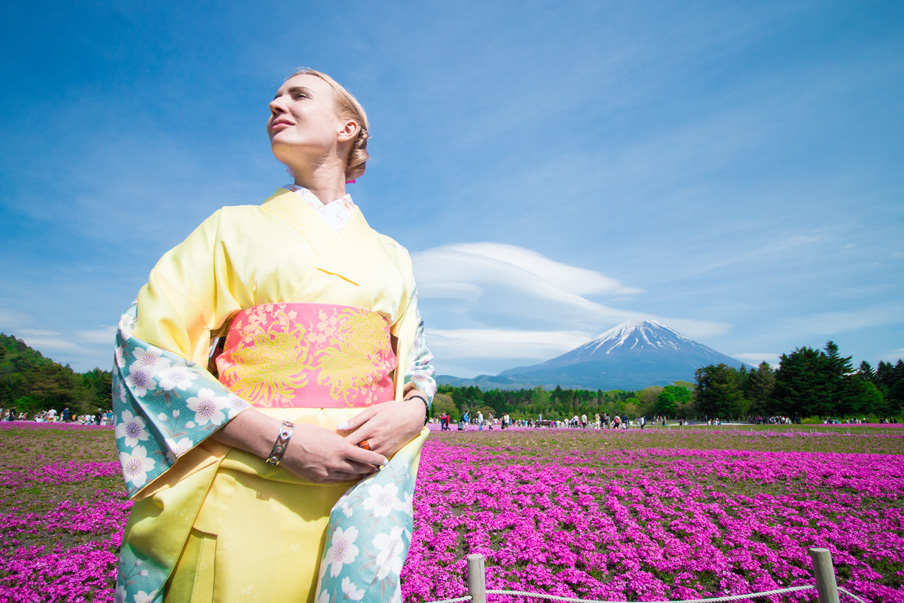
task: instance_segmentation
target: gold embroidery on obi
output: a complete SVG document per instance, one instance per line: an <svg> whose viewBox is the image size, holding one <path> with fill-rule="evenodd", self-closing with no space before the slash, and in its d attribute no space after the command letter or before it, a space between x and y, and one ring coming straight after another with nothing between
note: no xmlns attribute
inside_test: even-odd
<svg viewBox="0 0 904 603"><path fill-rule="evenodd" d="M386 319L378 313L360 308L328 304L302 303L283 303L257 306L239 313L231 323L223 352L216 361L221 381L235 393L258 407L361 407L393 399L394 393L391 375L397 364Z"/></svg>
<svg viewBox="0 0 904 603"><path fill-rule="evenodd" d="M321 349L318 367L320 371L317 382L321 385L330 385L330 396L334 399L348 400L349 395L356 396L365 387L366 405L375 404L378 388L374 386L381 376L391 372L395 367L395 357L386 348L387 335L385 321L376 319L374 313L352 308L347 308L332 317L328 317L325 311L320 311L318 327L322 333L331 335L329 346Z"/></svg>
<svg viewBox="0 0 904 603"><path fill-rule="evenodd" d="M295 389L303 387L307 380L307 374L299 369L314 369L313 356L308 354L311 343L305 340L305 328L297 323L291 328L293 317L280 310L273 314L274 320L264 329L261 324L263 317L260 312L255 315L253 311L242 340L247 344L236 349L234 353L237 362L228 366L224 372L224 377L229 380L232 391L244 398L254 400L272 400L279 397L289 397Z"/></svg>

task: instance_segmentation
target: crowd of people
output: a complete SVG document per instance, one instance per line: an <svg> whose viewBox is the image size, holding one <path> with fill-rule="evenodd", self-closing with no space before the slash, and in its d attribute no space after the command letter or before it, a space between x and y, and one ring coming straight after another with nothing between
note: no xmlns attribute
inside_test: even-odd
<svg viewBox="0 0 904 603"><path fill-rule="evenodd" d="M596 414L592 421L586 414L576 415L567 420L544 420L541 413L536 420L530 419L512 419L507 413L497 419L492 415L485 417L480 410L474 417L470 412L465 411L457 423L457 430L464 431L470 426L476 426L478 430L487 430L492 431L497 426L501 429L512 427L532 427L537 428L544 427L594 429L625 429L637 427L644 429L647 423L646 418L630 419L628 417L615 415L611 417L607 414ZM453 421L449 413L444 413L437 418L442 431L451 431L451 425ZM665 419L661 417L655 417L653 422L661 422L665 426Z"/></svg>
<svg viewBox="0 0 904 603"><path fill-rule="evenodd" d="M29 413L27 411L17 412L15 408L0 408L0 418L3 422L20 421L27 421L39 423L60 423L86 425L113 425L113 414L112 410L103 411L100 407L94 414L78 414L66 407L60 412L53 408Z"/></svg>

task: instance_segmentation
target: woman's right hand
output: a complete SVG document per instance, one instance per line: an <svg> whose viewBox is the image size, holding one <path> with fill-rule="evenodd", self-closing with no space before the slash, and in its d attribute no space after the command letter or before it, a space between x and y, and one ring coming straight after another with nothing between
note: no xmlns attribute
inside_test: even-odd
<svg viewBox="0 0 904 603"><path fill-rule="evenodd" d="M293 434L289 441L280 465L302 479L315 483L329 483L359 480L369 475L388 462L384 455L354 446L336 432L310 424L295 424ZM264 459L268 458L281 426L281 420L268 416L253 408L243 411L212 436L218 442L253 454Z"/></svg>
<svg viewBox="0 0 904 603"><path fill-rule="evenodd" d="M351 445L347 440L334 432L318 426L307 424L295 424L293 433L280 465L304 480L316 483L328 483L359 480L371 474L389 461L383 455Z"/></svg>

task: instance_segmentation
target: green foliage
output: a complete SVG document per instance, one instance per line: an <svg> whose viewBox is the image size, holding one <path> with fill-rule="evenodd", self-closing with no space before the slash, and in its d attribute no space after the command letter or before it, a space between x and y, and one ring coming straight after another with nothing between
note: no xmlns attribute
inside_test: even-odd
<svg viewBox="0 0 904 603"><path fill-rule="evenodd" d="M108 410L111 406L112 372L95 369L83 375L76 373L68 366L60 365L27 346L23 341L0 333L0 407L15 407L20 412L33 413L54 408L59 412L68 407L74 413L86 413L95 411L99 407Z"/></svg>
<svg viewBox="0 0 904 603"><path fill-rule="evenodd" d="M744 369L738 370L721 363L701 368L696 371L697 388L695 394L695 403L698 414L705 418L711 419L718 418L739 418L746 417L750 404L744 394L743 387L746 376Z"/></svg>
<svg viewBox="0 0 904 603"><path fill-rule="evenodd" d="M890 395L883 396L881 384L894 376L897 370L888 363L880 363L880 368L874 374L869 363L862 363L857 371L853 369L851 358L841 356L837 345L829 340L823 350L815 350L808 347L799 348L790 354L782 356L780 368L775 372L775 385L771 398L770 405L775 413L790 416L848 417L874 414L884 416L896 413Z"/></svg>
<svg viewBox="0 0 904 603"><path fill-rule="evenodd" d="M586 415L591 418L598 414L615 414L636 417L644 413L644 405L632 391L614 390L608 392L577 389L567 389L560 387L550 391L541 386L531 389L482 391L476 387L460 387L443 384L438 386L438 393L449 398L457 411L448 410L453 417L457 417L467 410L473 417L480 410L486 417L490 415L498 418L507 413L513 420L526 419L536 420L540 414L544 420L566 420L576 416ZM433 409L433 415L441 414L439 410Z"/></svg>
<svg viewBox="0 0 904 603"><path fill-rule="evenodd" d="M651 414L671 418L687 418L689 407L692 400L692 396L691 391L684 387L675 385L669 385L662 389L657 398L651 410Z"/></svg>
<svg viewBox="0 0 904 603"><path fill-rule="evenodd" d="M456 422L460 420L461 414L452 399L450 395L443 393L437 393L434 398L431 407L431 417L437 417L445 413L450 415L451 421Z"/></svg>

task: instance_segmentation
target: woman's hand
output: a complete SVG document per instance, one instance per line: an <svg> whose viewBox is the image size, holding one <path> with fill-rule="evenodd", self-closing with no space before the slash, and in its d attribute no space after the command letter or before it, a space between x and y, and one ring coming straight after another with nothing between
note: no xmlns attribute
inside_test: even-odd
<svg viewBox="0 0 904 603"><path fill-rule="evenodd" d="M368 451L357 447L335 432L318 426L306 424L295 424L294 431L281 461L280 465L304 480L316 483L328 483L362 479L387 462L386 456L373 451ZM281 420L268 416L253 408L249 408L239 414L211 437L221 443L246 451L264 459L268 458L281 426Z"/></svg>
<svg viewBox="0 0 904 603"><path fill-rule="evenodd" d="M400 402L392 401L373 405L354 417L345 424L339 426L340 433L345 434L345 440L350 444L356 446L366 439L371 451L390 457L417 436L423 428L426 410L424 403L417 398Z"/></svg>
<svg viewBox="0 0 904 603"><path fill-rule="evenodd" d="M295 424L293 435L279 465L305 480L316 483L329 483L341 481L360 480L388 462L384 455L357 447L335 432L317 426L306 424Z"/></svg>

